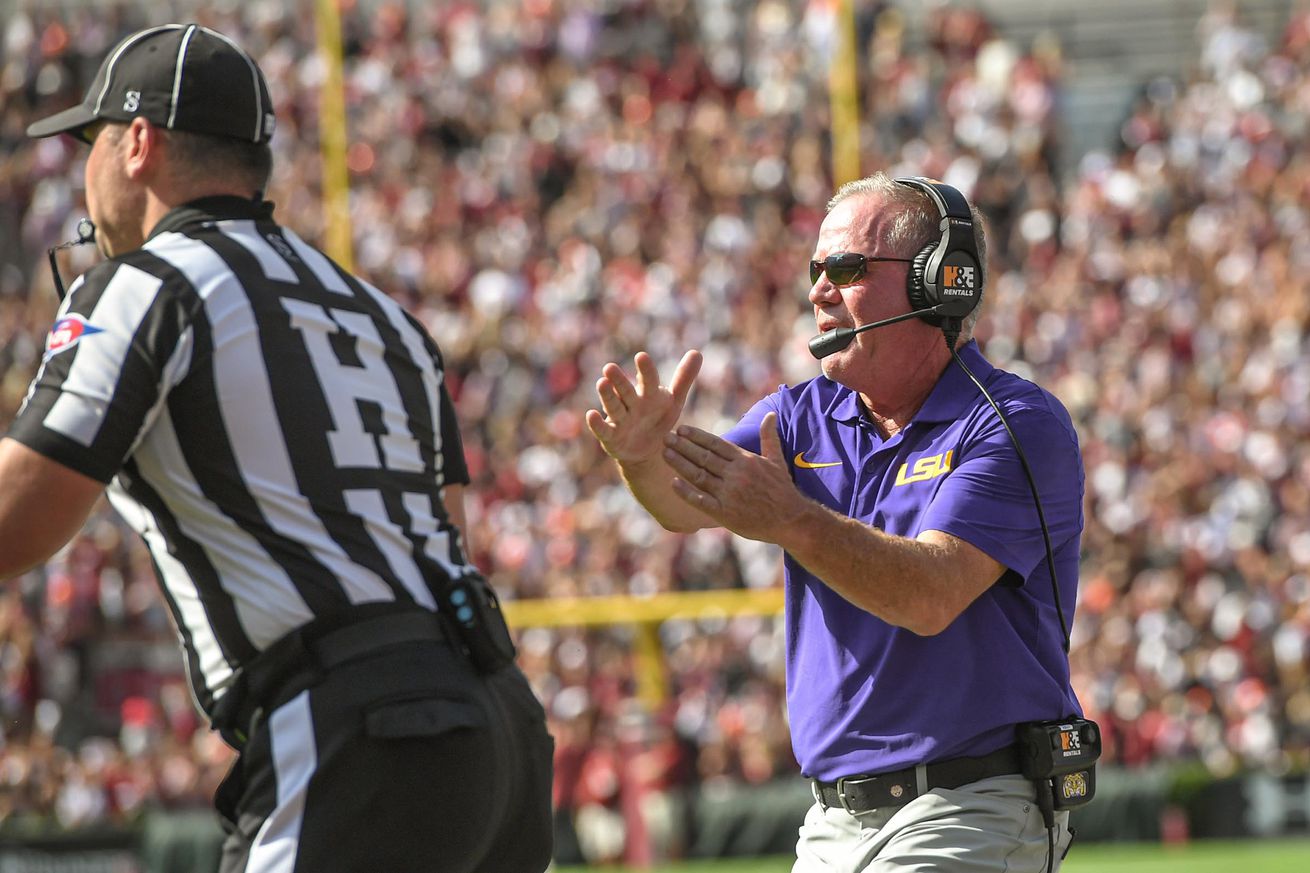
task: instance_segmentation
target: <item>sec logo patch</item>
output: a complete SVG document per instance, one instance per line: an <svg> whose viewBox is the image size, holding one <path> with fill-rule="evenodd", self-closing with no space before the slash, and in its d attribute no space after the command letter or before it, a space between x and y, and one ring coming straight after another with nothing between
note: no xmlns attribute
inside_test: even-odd
<svg viewBox="0 0 1310 873"><path fill-rule="evenodd" d="M83 338L102 332L103 329L91 325L81 314L71 314L56 321L47 338L44 355L46 359L72 348L78 344Z"/></svg>

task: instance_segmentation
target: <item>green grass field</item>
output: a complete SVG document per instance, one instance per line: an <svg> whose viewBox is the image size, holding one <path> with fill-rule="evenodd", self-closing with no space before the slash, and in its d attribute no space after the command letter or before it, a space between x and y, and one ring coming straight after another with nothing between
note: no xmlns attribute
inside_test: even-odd
<svg viewBox="0 0 1310 873"><path fill-rule="evenodd" d="M1225 842L1198 841L1182 846L1123 844L1075 844L1066 863L1061 868L1061 873L1307 873L1310 869L1310 839ZM582 871L603 870L607 873L790 873L792 858L780 857L696 862L665 866L643 871L612 867L560 867L555 873L578 873Z"/></svg>

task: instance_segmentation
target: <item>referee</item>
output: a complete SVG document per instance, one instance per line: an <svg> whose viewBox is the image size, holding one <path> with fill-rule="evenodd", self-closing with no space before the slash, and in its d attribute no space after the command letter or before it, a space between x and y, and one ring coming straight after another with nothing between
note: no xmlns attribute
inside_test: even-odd
<svg viewBox="0 0 1310 873"><path fill-rule="evenodd" d="M467 470L436 344L401 307L275 222L263 194L270 172L274 115L266 81L253 60L224 35L198 25L166 25L131 34L109 53L82 103L28 127L34 138L66 133L87 142L86 202L103 262L72 284L47 341L43 362L10 433L0 444L0 578L10 578L44 561L77 531L102 492L147 542L180 637L197 703L240 755L214 800L226 826L222 872L539 873L551 860L551 743L541 707L513 661L513 647L489 587L469 564L460 538Z"/></svg>

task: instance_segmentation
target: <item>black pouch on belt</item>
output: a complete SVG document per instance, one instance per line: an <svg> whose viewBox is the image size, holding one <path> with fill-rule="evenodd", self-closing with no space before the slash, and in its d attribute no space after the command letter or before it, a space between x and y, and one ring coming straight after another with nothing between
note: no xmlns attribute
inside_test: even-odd
<svg viewBox="0 0 1310 873"><path fill-rule="evenodd" d="M473 666L483 673L493 673L511 663L516 655L516 650L494 590L480 574L470 573L458 579L453 579L446 586L441 610L454 626Z"/></svg>
<svg viewBox="0 0 1310 873"><path fill-rule="evenodd" d="M1090 802L1096 793L1095 766L1103 748L1099 728L1092 720L1077 717L1052 721L1026 723L1019 726L1018 732L1022 771L1032 781L1049 783L1055 810L1070 809Z"/></svg>

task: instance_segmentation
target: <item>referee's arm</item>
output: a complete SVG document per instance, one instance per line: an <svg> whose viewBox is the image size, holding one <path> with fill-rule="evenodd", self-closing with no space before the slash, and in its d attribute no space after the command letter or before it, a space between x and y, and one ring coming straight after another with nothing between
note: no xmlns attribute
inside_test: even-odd
<svg viewBox="0 0 1310 873"><path fill-rule="evenodd" d="M471 560L472 546L466 519L465 502L464 498L465 490L464 485L446 485L442 493L442 500L449 520L459 531L462 548L465 555Z"/></svg>
<svg viewBox="0 0 1310 873"><path fill-rule="evenodd" d="M105 487L102 483L50 459L12 438L5 438L0 441L0 580L10 579L30 569L48 558L73 537L82 526Z"/></svg>

